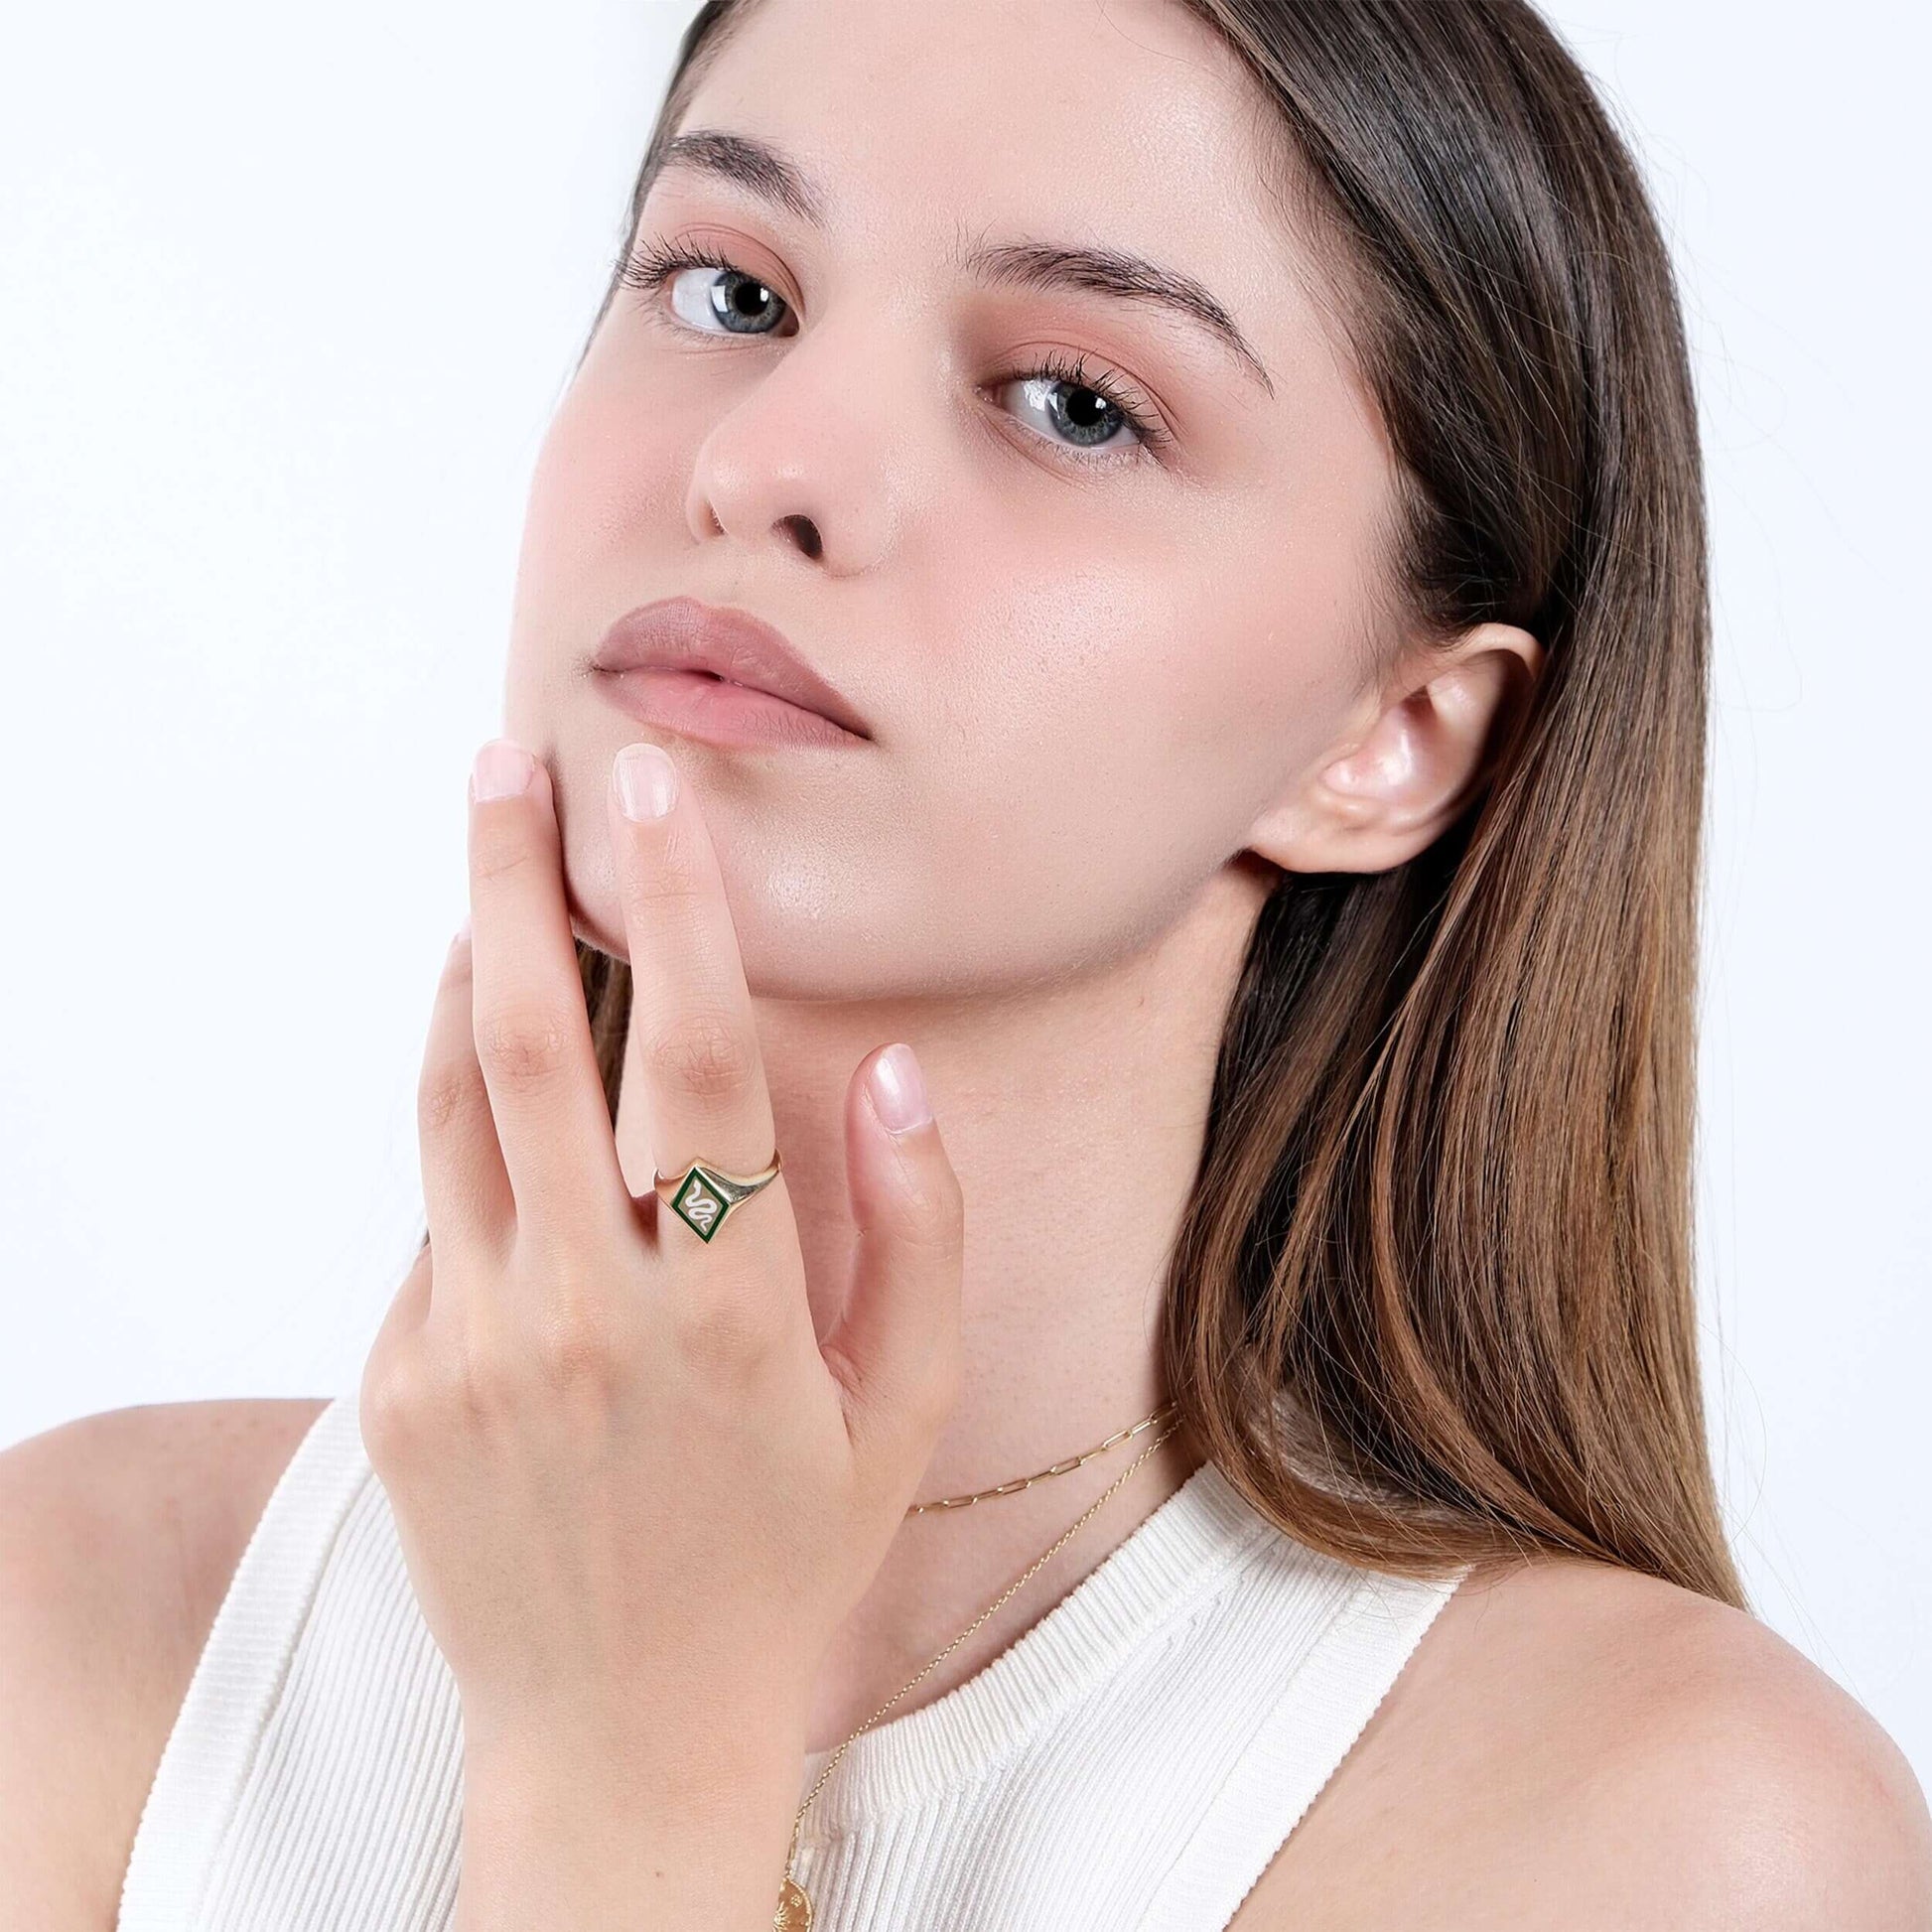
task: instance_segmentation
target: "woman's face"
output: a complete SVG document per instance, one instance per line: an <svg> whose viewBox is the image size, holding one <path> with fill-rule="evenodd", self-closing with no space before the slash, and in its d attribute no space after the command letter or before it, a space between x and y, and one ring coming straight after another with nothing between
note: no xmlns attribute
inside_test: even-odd
<svg viewBox="0 0 1932 1932"><path fill-rule="evenodd" d="M1316 267L1262 185L1259 106L1220 41L1170 0L999 0L908 6L901 0L763 0L700 85L680 126L775 150L818 207L809 219L769 166L720 171L754 150L715 142L666 167L649 190L633 246L714 251L738 270L685 266L651 291L621 287L545 438L532 483L513 617L505 725L552 763L578 933L622 955L604 805L614 752L640 736L665 744L698 796L718 848L752 990L776 997L850 999L986 991L1102 967L1161 936L1269 823L1359 712L1378 530L1393 483L1386 445L1318 305ZM729 749L627 715L589 670L608 624L631 608L679 593L756 613L857 706L872 735L835 744ZM1133 293L1081 251L1142 260L1169 286L1204 289L1267 374L1185 307Z"/></svg>

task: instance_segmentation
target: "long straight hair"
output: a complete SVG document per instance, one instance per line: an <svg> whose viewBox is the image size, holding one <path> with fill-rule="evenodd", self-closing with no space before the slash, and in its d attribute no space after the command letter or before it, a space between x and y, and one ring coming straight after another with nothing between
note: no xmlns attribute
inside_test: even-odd
<svg viewBox="0 0 1932 1932"><path fill-rule="evenodd" d="M1694 395L1669 256L1631 157L1572 55L1523 0L1177 0L1224 38L1271 109L1266 171L1330 269L1336 312L1399 462L1400 499L1389 570L1409 632L1442 639L1488 619L1523 625L1545 645L1544 670L1487 753L1484 782L1456 824L1414 860L1382 874L1286 875L1260 912L1224 1027L1200 1162L1170 1260L1161 1343L1168 1383L1191 1437L1252 1505L1301 1542L1354 1565L1430 1577L1482 1558L1562 1551L1616 1563L1745 1608L1710 1466L1699 1372L1693 1252L1694 1012L1709 645L1705 512ZM631 197L624 243L590 336L609 310L660 155L708 65L751 13L754 0L706 0L687 29ZM627 965L579 941L579 968L614 1120L631 992Z"/></svg>

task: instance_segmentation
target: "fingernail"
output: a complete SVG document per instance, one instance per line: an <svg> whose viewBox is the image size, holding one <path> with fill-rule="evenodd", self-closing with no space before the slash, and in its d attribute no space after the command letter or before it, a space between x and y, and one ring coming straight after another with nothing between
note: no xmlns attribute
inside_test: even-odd
<svg viewBox="0 0 1932 1932"><path fill-rule="evenodd" d="M671 810L677 794L677 773L672 758L660 747L647 741L624 746L616 757L616 776L624 815L637 822L661 817Z"/></svg>
<svg viewBox="0 0 1932 1932"><path fill-rule="evenodd" d="M470 942L472 931L472 916L466 912L452 939L449 950L452 957Z"/></svg>
<svg viewBox="0 0 1932 1932"><path fill-rule="evenodd" d="M527 789L534 771L534 760L529 751L507 738L498 738L487 743L477 753L472 775L473 798L480 802L517 794Z"/></svg>
<svg viewBox="0 0 1932 1932"><path fill-rule="evenodd" d="M888 1047L873 1063L871 1082L873 1101L886 1127L898 1134L917 1127L932 1119L921 1071L910 1046L900 1041Z"/></svg>

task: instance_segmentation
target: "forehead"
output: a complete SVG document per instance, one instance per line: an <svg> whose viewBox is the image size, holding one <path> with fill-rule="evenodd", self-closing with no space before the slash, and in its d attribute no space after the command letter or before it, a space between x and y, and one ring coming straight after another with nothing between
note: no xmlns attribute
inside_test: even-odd
<svg viewBox="0 0 1932 1932"><path fill-rule="evenodd" d="M1315 264L1288 230L1267 179L1266 109L1240 64L1218 35L1173 0L755 0L750 15L695 90L680 125L752 133L781 149L824 194L827 229L852 248L924 246L935 258L957 256L961 236L1027 234L1133 251L1203 282L1255 337L1284 298L1284 282L1311 282Z"/></svg>

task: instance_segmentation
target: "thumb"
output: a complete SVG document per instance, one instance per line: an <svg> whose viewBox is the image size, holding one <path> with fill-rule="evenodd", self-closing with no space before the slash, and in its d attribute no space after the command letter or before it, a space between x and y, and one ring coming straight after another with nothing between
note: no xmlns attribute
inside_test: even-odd
<svg viewBox="0 0 1932 1932"><path fill-rule="evenodd" d="M822 1347L846 1388L848 1426L855 1441L891 1459L905 1459L904 1481L916 1481L956 1398L960 1368L960 1285L963 1268L963 1195L926 1101L921 1073L909 1045L895 1042L863 1060L848 1088L845 1123L848 1189L858 1235L853 1276L840 1319Z"/></svg>

